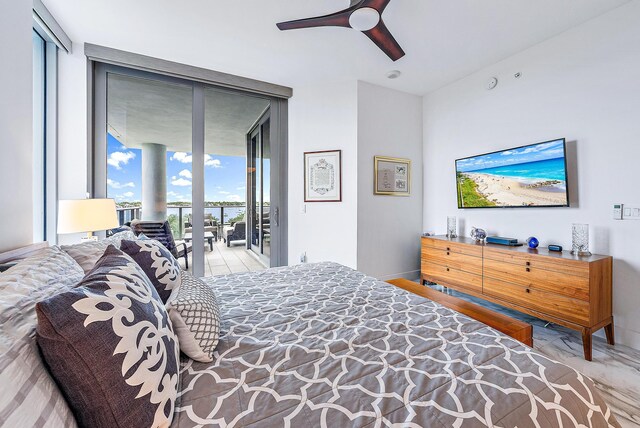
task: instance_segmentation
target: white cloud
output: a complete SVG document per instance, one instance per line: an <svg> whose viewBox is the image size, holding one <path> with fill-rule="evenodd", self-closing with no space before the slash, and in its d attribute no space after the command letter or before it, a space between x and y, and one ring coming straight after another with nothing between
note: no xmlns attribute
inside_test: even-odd
<svg viewBox="0 0 640 428"><path fill-rule="evenodd" d="M205 160L205 166L207 166L215 168L222 168L222 165L220 160L212 158L209 154L205 154L204 158Z"/></svg>
<svg viewBox="0 0 640 428"><path fill-rule="evenodd" d="M189 197L185 195L177 193L177 192L170 191L166 193L169 199L170 198L175 201L175 200L180 201L188 201L189 199Z"/></svg>
<svg viewBox="0 0 640 428"><path fill-rule="evenodd" d="M134 194L133 192L126 192L119 196L121 197L124 198L131 198L135 195Z"/></svg>
<svg viewBox="0 0 640 428"><path fill-rule="evenodd" d="M231 193L227 191L220 191L217 193L224 195L228 195Z"/></svg>
<svg viewBox="0 0 640 428"><path fill-rule="evenodd" d="M188 180L183 178L178 178L174 176L172 179L171 184L175 186L182 187L187 187L192 185L191 181Z"/></svg>
<svg viewBox="0 0 640 428"><path fill-rule="evenodd" d="M514 152L509 150L507 151L505 151L500 154L503 156L508 156L513 154Z"/></svg>
<svg viewBox="0 0 640 428"><path fill-rule="evenodd" d="M231 194L233 195L227 195L225 198L226 201L235 202L244 202L245 200L243 196L237 195Z"/></svg>
<svg viewBox="0 0 640 428"><path fill-rule="evenodd" d="M242 187L237 187L237 190L246 190L246 187L244 186L240 186Z"/></svg>
<svg viewBox="0 0 640 428"><path fill-rule="evenodd" d="M124 183L120 183L114 180L108 179L107 180L107 185L115 189L132 188L136 187L134 186L136 185L132 182Z"/></svg>
<svg viewBox="0 0 640 428"><path fill-rule="evenodd" d="M175 152L170 158L170 160L177 161L183 163L192 163L192 155L184 152Z"/></svg>
<svg viewBox="0 0 640 428"><path fill-rule="evenodd" d="M189 164L193 162L193 155L183 152L175 152L170 158L170 160L175 161L182 163ZM204 162L205 166L216 168L222 168L222 162L218 159L214 159L211 155L205 154L204 157Z"/></svg>
<svg viewBox="0 0 640 428"><path fill-rule="evenodd" d="M128 151L130 152L114 152L110 154L107 160L107 164L119 170L123 167L120 166L128 164L128 162L136 157L135 153Z"/></svg>
<svg viewBox="0 0 640 428"><path fill-rule="evenodd" d="M185 169L181 171L180 171L178 175L187 179L191 180L192 178L192 174L190 170L186 169Z"/></svg>

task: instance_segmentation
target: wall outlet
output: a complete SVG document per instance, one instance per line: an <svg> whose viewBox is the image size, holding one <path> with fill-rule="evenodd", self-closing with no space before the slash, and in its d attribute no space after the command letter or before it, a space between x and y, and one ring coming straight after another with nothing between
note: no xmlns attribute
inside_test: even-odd
<svg viewBox="0 0 640 428"><path fill-rule="evenodd" d="M306 263L307 258L306 253L307 252L303 252L302 254L301 252L300 258L300 262L302 263Z"/></svg>

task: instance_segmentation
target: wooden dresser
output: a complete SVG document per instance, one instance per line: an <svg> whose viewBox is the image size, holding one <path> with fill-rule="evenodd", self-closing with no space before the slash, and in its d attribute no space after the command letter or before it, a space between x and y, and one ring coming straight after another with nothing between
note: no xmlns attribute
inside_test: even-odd
<svg viewBox="0 0 640 428"><path fill-rule="evenodd" d="M467 238L448 239L442 236L422 237L421 256L421 280L439 284L534 316L582 332L585 360L592 360L592 333L604 327L608 343L614 345L614 338L612 307L612 257L597 255L586 257L575 257L568 252L556 253L544 249L532 250L525 247L511 247L479 243Z"/></svg>

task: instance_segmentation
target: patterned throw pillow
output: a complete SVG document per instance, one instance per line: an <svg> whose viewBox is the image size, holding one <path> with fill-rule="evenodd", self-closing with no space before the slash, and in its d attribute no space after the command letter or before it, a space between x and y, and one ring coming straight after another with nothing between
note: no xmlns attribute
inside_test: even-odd
<svg viewBox="0 0 640 428"><path fill-rule="evenodd" d="M167 312L147 277L133 260L113 246L109 246L94 268L81 282L77 288L59 294L39 303L36 308L38 316L37 341L50 372L62 389L80 425L88 427L168 427L172 421L178 386L179 346Z"/></svg>
<svg viewBox="0 0 640 428"><path fill-rule="evenodd" d="M172 292L180 286L181 282L181 270L178 262L173 256L160 242L148 239L133 241L123 239L120 245L121 250L133 258L147 275L163 302L166 303Z"/></svg>
<svg viewBox="0 0 640 428"><path fill-rule="evenodd" d="M220 319L219 310L216 298L210 287L187 272L182 272L182 284L177 293L167 302L167 308L175 331L179 339L181 351L192 359L202 362L213 362L213 354L219 340L220 330Z"/></svg>

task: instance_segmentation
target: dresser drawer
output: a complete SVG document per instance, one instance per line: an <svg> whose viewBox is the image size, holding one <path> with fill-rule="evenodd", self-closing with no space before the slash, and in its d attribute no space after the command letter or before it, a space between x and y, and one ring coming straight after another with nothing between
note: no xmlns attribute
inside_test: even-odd
<svg viewBox="0 0 640 428"><path fill-rule="evenodd" d="M484 276L483 290L484 294L510 302L535 311L586 326L589 326L589 303L584 301L570 298L566 296L525 287L491 278Z"/></svg>
<svg viewBox="0 0 640 428"><path fill-rule="evenodd" d="M469 255L477 257L482 257L483 251L483 247L480 245L451 241L443 239L438 239L422 238L422 248L429 247L446 251Z"/></svg>
<svg viewBox="0 0 640 428"><path fill-rule="evenodd" d="M431 247L423 246L421 254L422 260L442 265L446 267L453 268L459 270L464 271L478 275L482 275L482 258L478 257Z"/></svg>
<svg viewBox="0 0 640 428"><path fill-rule="evenodd" d="M582 276L571 275L553 270L549 270L545 269L546 265L532 261L530 265L524 264L517 264L486 258L484 262L483 272L484 276L516 284L521 286L543 291L550 292L585 301L589 301L589 279Z"/></svg>
<svg viewBox="0 0 640 428"><path fill-rule="evenodd" d="M427 261L422 261L422 272L423 278L442 285L462 288L481 293L482 291L482 276Z"/></svg>
<svg viewBox="0 0 640 428"><path fill-rule="evenodd" d="M535 254L531 254L515 251L485 247L484 252L484 256L485 260L494 260L513 264L524 268L528 267L546 270L579 277L589 279L589 268L588 263L565 258L561 258L557 259L551 256L547 256Z"/></svg>

